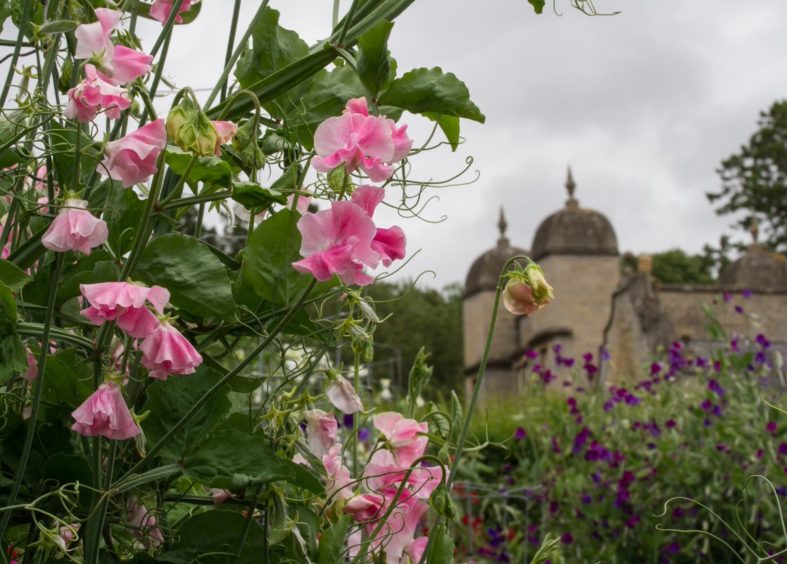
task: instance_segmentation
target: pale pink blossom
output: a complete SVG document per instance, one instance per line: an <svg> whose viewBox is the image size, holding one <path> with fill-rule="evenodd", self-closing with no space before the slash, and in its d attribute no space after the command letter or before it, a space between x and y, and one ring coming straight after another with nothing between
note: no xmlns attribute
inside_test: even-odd
<svg viewBox="0 0 787 564"><path fill-rule="evenodd" d="M553 289L546 281L542 269L534 263L530 263L522 270L517 270L510 273L502 294L504 307L511 313L517 315L529 315L549 304L554 297Z"/></svg>
<svg viewBox="0 0 787 564"><path fill-rule="evenodd" d="M331 403L338 409L346 414L354 413L363 410L363 405L359 396L351 383L344 377L338 375L331 381L326 389L326 394Z"/></svg>
<svg viewBox="0 0 787 564"><path fill-rule="evenodd" d="M150 303L160 315L169 301L170 294L168 290L158 286L148 287L125 282L107 282L101 283L80 285L80 291L91 305L80 313L87 318L95 325L100 325L107 321L117 321L118 326L133 338L144 338L151 334L159 325L157 317L147 309L146 302Z"/></svg>
<svg viewBox="0 0 787 564"><path fill-rule="evenodd" d="M176 0L155 0L150 9L150 16L162 23L162 26L166 22L170 15ZM178 11L178 15L174 18L176 23L183 23L183 19L180 14L190 9L193 0L183 0Z"/></svg>
<svg viewBox="0 0 787 564"><path fill-rule="evenodd" d="M388 228L376 228L375 237L370 245L378 254L383 265L387 267L394 261L406 257L406 237L402 229L397 226ZM372 218L378 205L384 199L385 189L366 185L361 185L354 191L351 198L353 202L360 206Z"/></svg>
<svg viewBox="0 0 787 564"><path fill-rule="evenodd" d="M38 192L43 194L47 193L47 183L48 169L45 165L41 165L36 171L33 176L32 187Z"/></svg>
<svg viewBox="0 0 787 564"><path fill-rule="evenodd" d="M153 56L143 52L126 47L122 45L117 45L114 49L114 53L111 64L111 68L107 70L109 76L115 84L126 84L134 80L147 74L151 69L151 64L153 60Z"/></svg>
<svg viewBox="0 0 787 564"><path fill-rule="evenodd" d="M345 500L352 497L352 480L349 469L343 464L342 453L342 448L340 444L334 444L321 458L323 464L325 468L327 477L325 489L326 497L336 500Z"/></svg>
<svg viewBox="0 0 787 564"><path fill-rule="evenodd" d="M300 272L309 273L320 281L327 280L336 275L346 284L368 285L374 279L363 272L364 265L375 267L379 262L379 254L370 247L377 230L374 223L361 207L350 201L332 202L331 209L301 216L297 225L302 237L300 252L304 259L293 263L293 267Z"/></svg>
<svg viewBox="0 0 787 564"><path fill-rule="evenodd" d="M428 543L428 536L420 536L415 539L405 547L403 557L400 564L419 564Z"/></svg>
<svg viewBox="0 0 787 564"><path fill-rule="evenodd" d="M68 91L69 102L64 111L65 117L76 120L82 123L88 122L95 118L99 111L104 111L109 119L118 119L122 111L128 108L131 102L126 90L112 84L104 79L92 64L86 64L85 69L86 78L76 86Z"/></svg>
<svg viewBox="0 0 787 564"><path fill-rule="evenodd" d="M428 433L428 423L420 423L413 419L405 418L402 414L395 412L384 412L375 416L373 421L374 425L385 438L389 447L392 451L398 464L404 467L408 467L424 454L429 438L424 434Z"/></svg>
<svg viewBox="0 0 787 564"><path fill-rule="evenodd" d="M78 536L78 532L81 526L81 523L74 523L59 527L59 534L54 540L57 545L63 552L67 552L73 542L77 540Z"/></svg>
<svg viewBox="0 0 787 564"><path fill-rule="evenodd" d="M375 182L387 180L393 173L393 164L403 159L410 150L412 143L406 134L406 126L396 127L393 120L368 114L368 107L365 99L355 99L348 101L344 114L329 118L319 125L314 135L314 145L317 156L311 161L318 171L328 172L343 163L346 171L350 173L360 168Z"/></svg>
<svg viewBox="0 0 787 564"><path fill-rule="evenodd" d="M308 214L309 206L311 201L310 197L298 195L297 198L298 198L295 209L302 215ZM291 194L287 200L287 209L292 209L293 200L296 196L295 194Z"/></svg>
<svg viewBox="0 0 787 564"><path fill-rule="evenodd" d="M92 23L79 25L74 32L77 41L74 55L78 59L90 59L96 62L102 67L110 66L114 52L114 46L110 38L112 32L120 20L121 12L103 8L98 8L94 10L98 21Z"/></svg>
<svg viewBox="0 0 787 564"><path fill-rule="evenodd" d="M147 508L133 497L128 499L126 509L126 518L132 535L137 538L142 540L145 545L149 547L156 548L164 543L164 538L162 532L158 526L157 519Z"/></svg>
<svg viewBox="0 0 787 564"><path fill-rule="evenodd" d="M217 139L215 149L215 156L221 156L221 145L228 143L232 140L237 132L238 127L235 123L228 121L214 121L212 122L217 134Z"/></svg>
<svg viewBox="0 0 787 564"><path fill-rule="evenodd" d="M307 438L307 442L309 449L315 456L320 457L328 453L337 441L338 424L334 416L318 409L305 411L307 425L306 430Z"/></svg>
<svg viewBox="0 0 787 564"><path fill-rule="evenodd" d="M86 209L87 201L75 199L67 199L64 206L52 222L41 240L43 247L56 252L77 251L89 256L92 249L106 242L108 235L108 227L104 221L95 217Z"/></svg>
<svg viewBox="0 0 787 564"><path fill-rule="evenodd" d="M135 422L123 398L120 386L113 382L105 382L81 405L71 414L75 421L72 426L72 430L84 436L101 436L115 440L122 440L134 437L140 433L140 429Z"/></svg>
<svg viewBox="0 0 787 564"><path fill-rule="evenodd" d="M23 378L29 382L36 380L38 376L38 364L35 355L31 352L29 348L26 348L27 356L27 362L28 366L26 370L22 375Z"/></svg>
<svg viewBox="0 0 787 564"><path fill-rule="evenodd" d="M202 357L188 340L175 328L167 321L162 321L152 333L144 339L139 347L143 354L141 362L144 367L148 369L151 377L165 381L169 375L176 374L184 375L194 373L197 366L202 363Z"/></svg>
<svg viewBox="0 0 787 564"><path fill-rule="evenodd" d="M147 180L157 171L157 161L162 150L166 147L167 139L165 127L163 119L158 119L115 141L108 142L105 151L105 157L102 162L103 172L110 176L113 180L119 180L125 188Z"/></svg>
<svg viewBox="0 0 787 564"><path fill-rule="evenodd" d="M215 488L211 488L210 493L213 500L214 505L219 505L223 503L232 497L232 492L228 491L230 490Z"/></svg>
<svg viewBox="0 0 787 564"><path fill-rule="evenodd" d="M443 479L443 471L441 466L417 466L410 469L410 465L401 464L389 450L378 450L372 456L364 470L365 483L370 490L382 492L398 489L402 482L406 482L408 494L423 500L427 500Z"/></svg>

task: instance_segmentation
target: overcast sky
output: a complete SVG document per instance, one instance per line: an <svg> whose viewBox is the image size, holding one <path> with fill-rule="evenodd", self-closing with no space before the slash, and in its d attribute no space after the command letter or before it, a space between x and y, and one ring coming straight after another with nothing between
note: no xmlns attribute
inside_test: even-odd
<svg viewBox="0 0 787 564"><path fill-rule="evenodd" d="M417 0L396 22L389 45L401 71L435 64L465 80L474 100L488 118L485 125L463 122L461 131L467 142L453 154L447 149L419 155L413 162L413 177L442 179L460 170L469 155L475 160L468 180L478 171L478 181L469 187L438 190L423 215L429 220L447 218L437 225L393 215L377 224L399 223L408 233L408 251L422 250L402 274L412 277L429 268L438 274L426 283L435 287L463 279L473 259L496 242L498 208L505 206L512 243L528 249L540 220L564 205L566 165L572 165L580 204L604 212L615 227L621 252L653 252L678 247L697 253L704 243L715 243L732 219L716 217L704 194L720 185L714 169L754 133L758 112L787 93L787 3L782 0L733 1L595 0L599 10L623 11L615 17L587 17L569 7L567 0L557 0L561 18L548 7L537 17L526 0ZM209 78L220 73L231 12L230 0L204 0L203 11L193 24L177 28L167 67L178 84L210 88ZM270 5L282 12L280 23L312 43L330 33L331 0L271 0ZM421 118L404 115L417 145L430 130ZM148 48L159 29L157 22L146 22L140 27ZM241 21L249 21L258 2L247 0Z"/></svg>

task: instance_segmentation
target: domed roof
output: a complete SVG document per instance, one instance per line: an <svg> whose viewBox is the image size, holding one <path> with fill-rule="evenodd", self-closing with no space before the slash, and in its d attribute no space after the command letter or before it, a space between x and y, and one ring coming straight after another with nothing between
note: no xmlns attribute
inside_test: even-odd
<svg viewBox="0 0 787 564"><path fill-rule="evenodd" d="M724 287L733 289L759 291L787 291L787 264L783 255L771 252L756 243L751 245L745 254L725 267L720 274L720 284Z"/></svg>
<svg viewBox="0 0 787 564"><path fill-rule="evenodd" d="M579 207L579 203L573 196L576 187L569 167L566 187L570 195L565 208L548 216L537 229L532 243L532 258L536 260L555 254L582 255L618 255L617 239L613 227L604 215L594 210Z"/></svg>
<svg viewBox="0 0 787 564"><path fill-rule="evenodd" d="M468 297L480 291L488 290L495 291L500 273L507 260L514 256L527 254L526 250L511 246L509 239L505 235L507 224L501 207L500 218L498 224L500 231L500 236L495 247L480 255L472 264L466 277L464 297Z"/></svg>

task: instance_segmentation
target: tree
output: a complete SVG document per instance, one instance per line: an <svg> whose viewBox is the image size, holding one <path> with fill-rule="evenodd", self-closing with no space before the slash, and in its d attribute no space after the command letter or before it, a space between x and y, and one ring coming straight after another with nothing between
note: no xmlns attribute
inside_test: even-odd
<svg viewBox="0 0 787 564"><path fill-rule="evenodd" d="M747 144L742 146L739 152L722 161L721 166L717 171L723 181L720 191L706 194L710 202L718 205L715 212L720 215L738 214L738 220L733 226L748 230L754 219L759 225L763 244L779 252L787 251L787 101L776 101L768 111L760 114L759 127Z"/></svg>
<svg viewBox="0 0 787 564"><path fill-rule="evenodd" d="M654 254L653 259L652 272L654 277L661 282L666 283L708 284L714 281L712 273L714 261L709 255L689 255L679 249L672 249L667 251Z"/></svg>

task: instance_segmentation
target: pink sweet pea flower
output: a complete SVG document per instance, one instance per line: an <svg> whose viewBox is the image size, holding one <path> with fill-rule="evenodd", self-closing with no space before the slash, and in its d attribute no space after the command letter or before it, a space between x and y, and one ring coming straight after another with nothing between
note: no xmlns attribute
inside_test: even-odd
<svg viewBox="0 0 787 564"><path fill-rule="evenodd" d="M159 325L157 317L149 311L145 305L146 301L153 305L157 312L162 314L171 294L165 288L157 286L147 287L125 282L108 282L102 283L80 285L80 291L91 305L80 313L87 318L95 325L100 325L107 321L117 320L118 326L133 338L144 338L151 334Z"/></svg>
<svg viewBox="0 0 787 564"><path fill-rule="evenodd" d="M428 536L421 536L416 538L409 544L405 548L403 557L400 564L417 564L420 562L428 543Z"/></svg>
<svg viewBox="0 0 787 564"><path fill-rule="evenodd" d="M337 435L338 425L334 416L318 409L305 412L307 424L306 432L309 450L317 457L321 457L326 454L337 443Z"/></svg>
<svg viewBox="0 0 787 564"><path fill-rule="evenodd" d="M389 266L393 260L403 259L406 255L406 237L402 229L397 226L387 228L377 228L374 238L370 246L377 252L384 266ZM385 191L381 188L365 185L361 185L353 192L351 200L364 209L369 216L373 217L376 207L384 199Z"/></svg>
<svg viewBox="0 0 787 564"><path fill-rule="evenodd" d="M167 137L163 119L157 119L123 138L106 143L105 156L102 162L103 171L114 180L119 180L125 188L147 180L157 171L157 161L162 150L166 147Z"/></svg>
<svg viewBox="0 0 787 564"><path fill-rule="evenodd" d="M228 143L232 140L237 132L238 126L232 122L226 121L214 121L212 122L217 134L217 139L215 149L215 156L221 156L221 145Z"/></svg>
<svg viewBox="0 0 787 564"><path fill-rule="evenodd" d="M108 238L108 227L104 221L95 217L86 209L87 201L75 199L67 199L65 203L65 207L61 210L52 222L41 240L43 247L56 252L77 251L89 256L91 249L103 244Z"/></svg>
<svg viewBox="0 0 787 564"><path fill-rule="evenodd" d="M22 377L29 382L32 382L37 379L38 375L38 366L36 358L34 354L26 346L28 368L23 374L22 372Z"/></svg>
<svg viewBox="0 0 787 564"><path fill-rule="evenodd" d="M98 21L88 24L79 25L74 32L77 40L75 55L76 59L90 59L96 61L102 68L110 66L114 52L114 46L110 38L111 33L120 21L121 12L103 8L98 8L94 10Z"/></svg>
<svg viewBox="0 0 787 564"><path fill-rule="evenodd" d="M136 498L132 497L128 499L126 509L126 518L132 535L141 540L149 547L156 548L164 543L164 538L157 524L157 518L149 512L147 508L136 500Z"/></svg>
<svg viewBox="0 0 787 564"><path fill-rule="evenodd" d="M310 197L298 195L297 197L296 210L302 215L308 214L309 206L311 201ZM292 209L293 199L296 197L295 194L291 194L287 200L287 209Z"/></svg>
<svg viewBox="0 0 787 564"><path fill-rule="evenodd" d="M111 64L111 68L107 70L115 84L126 84L138 78L147 74L151 69L151 64L153 60L153 56L143 52L120 45L114 47L114 53Z"/></svg>
<svg viewBox="0 0 787 564"><path fill-rule="evenodd" d="M80 406L71 415L76 420L70 429L84 436L101 436L115 440L123 440L134 437L140 433L140 429L135 422L124 400L119 385L113 382L105 382Z"/></svg>
<svg viewBox="0 0 787 564"><path fill-rule="evenodd" d="M232 492L225 489L211 488L210 493L213 500L214 505L219 505L223 503L232 497Z"/></svg>
<svg viewBox="0 0 787 564"><path fill-rule="evenodd" d="M169 375L176 374L184 375L194 373L197 366L202 363L202 357L188 340L175 328L169 322L165 320L149 335L144 339L139 347L143 354L141 362L144 367L148 369L150 377L166 381Z"/></svg>
<svg viewBox="0 0 787 564"><path fill-rule="evenodd" d="M363 406L361 400L353 386L348 380L341 376L336 376L331 382L326 389L326 394L331 403L338 409L346 414L351 414L363 410Z"/></svg>
<svg viewBox="0 0 787 564"><path fill-rule="evenodd" d="M78 537L78 532L81 526L81 523L73 523L59 527L59 534L54 540L57 545L63 552L67 552L70 546Z"/></svg>
<svg viewBox="0 0 787 564"><path fill-rule="evenodd" d="M343 463L342 456L342 447L338 444L334 444L330 449L321 459L326 471L327 477L325 489L327 498L334 500L345 500L352 497L352 481L349 470Z"/></svg>
<svg viewBox="0 0 787 564"><path fill-rule="evenodd" d="M310 273L319 281L331 279L336 274L346 284L368 285L374 279L363 272L363 265L374 267L379 263L379 255L370 246L377 231L370 217L356 204L346 201L333 202L330 209L302 216L297 225L302 237L300 252L305 258L292 264L298 272Z"/></svg>
<svg viewBox="0 0 787 564"><path fill-rule="evenodd" d="M131 102L125 90L105 80L92 64L86 64L85 69L86 78L80 83L68 91L69 102L64 111L65 117L84 123L93 120L100 110L105 111L107 116L111 119L118 119L122 111L128 108Z"/></svg>
<svg viewBox="0 0 787 564"><path fill-rule="evenodd" d="M396 491L402 482L406 481L408 494L423 500L427 500L443 479L443 471L441 466L417 466L408 475L409 465L401 465L394 457L392 453L386 450L378 450L372 456L364 471L365 482L371 491L383 492L391 490Z"/></svg>
<svg viewBox="0 0 787 564"><path fill-rule="evenodd" d="M406 135L406 126L397 128L392 120L382 117L369 115L367 103L364 98L348 100L344 113L340 116L329 118L319 125L315 132L314 146L318 156L313 159L313 165L319 171L328 172L343 163L347 172L351 173L360 167L375 182L387 180L393 173L392 163L402 160L410 150L412 142Z"/></svg>
<svg viewBox="0 0 787 564"><path fill-rule="evenodd" d="M402 414L395 412L384 412L375 416L373 422L375 427L382 433L394 455L397 463L404 467L408 467L424 454L429 439L423 434L428 433L428 423L420 423L413 419L405 418Z"/></svg>
<svg viewBox="0 0 787 564"><path fill-rule="evenodd" d="M171 13L176 0L155 0L152 5L149 12L150 16L162 23L162 25L165 24ZM193 0L183 0L178 11L178 14L175 19L175 23L183 23L183 19L180 14L190 9Z"/></svg>

